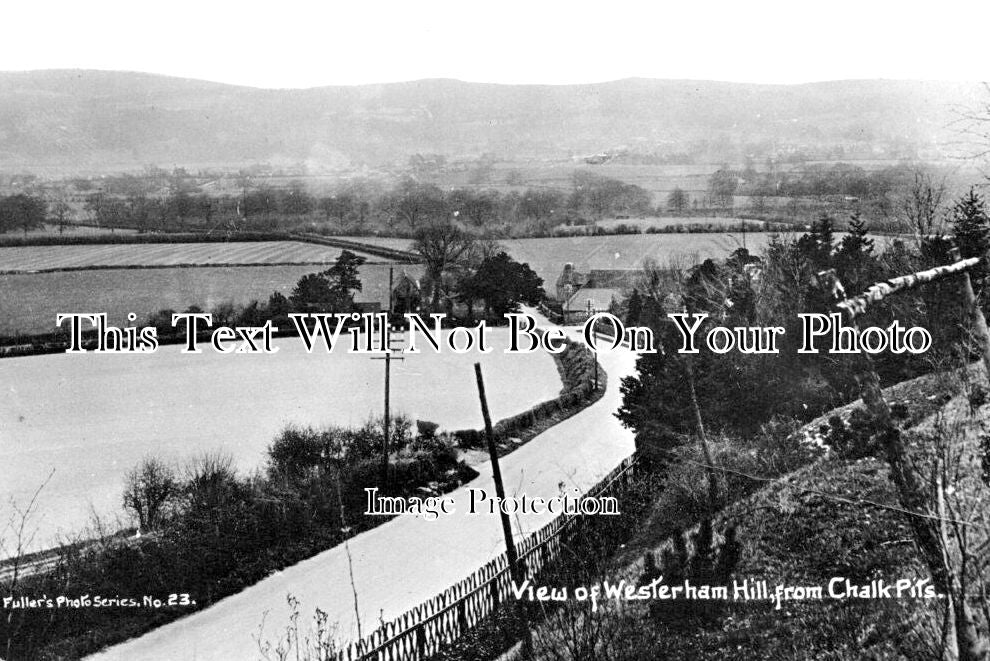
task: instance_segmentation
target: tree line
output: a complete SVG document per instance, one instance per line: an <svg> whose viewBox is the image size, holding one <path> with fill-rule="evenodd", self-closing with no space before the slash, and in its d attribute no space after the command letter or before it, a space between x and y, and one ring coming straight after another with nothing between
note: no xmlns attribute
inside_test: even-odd
<svg viewBox="0 0 990 661"><path fill-rule="evenodd" d="M885 462L897 508L914 541L912 552L927 567L937 591L946 595L942 643L956 651L951 658L984 659L990 651L989 599L966 586L985 585L990 576L981 556L986 543L986 499L990 497L990 444L967 433L966 428L985 431L986 375L969 367L979 356L972 318L957 280L945 279L874 302L856 321L862 326L922 326L935 338L931 349L923 354L880 352L867 362L857 354L798 354L800 313L834 311L837 291L827 274L831 270L848 295L856 295L875 282L948 264L961 257L985 257L990 249L990 219L984 199L973 188L924 226L934 230L878 248L865 222L854 214L842 239L835 241L835 219L825 215L801 238L775 238L759 258L741 248L725 259L707 260L684 271L650 265L623 306L628 322L651 327L662 351L637 358L637 374L623 379L620 420L635 432L638 449L666 485L655 507L677 531L700 522L700 531L710 530L715 513L774 479L826 455L851 466L867 459ZM699 334L714 326L783 326L778 354L715 353L702 344L698 354L678 354L682 336L666 316L667 312L709 313ZM795 432L804 424L862 396L863 403L843 415L833 414L806 438ZM984 264L968 274L984 315L987 311L988 272ZM890 399L879 388L903 383L910 399ZM830 559L813 568L826 576L834 574ZM925 377L924 386L909 387L914 377ZM959 406L951 409L945 404L958 396ZM796 482L808 481L813 473L804 473Z"/></svg>
<svg viewBox="0 0 990 661"><path fill-rule="evenodd" d="M313 195L298 180L283 188L245 183L239 193L215 195L202 192L190 185L171 184L165 191L155 194L132 190L126 193L92 192L86 197L85 212L98 225L110 227L132 227L145 231L178 229L229 224L260 229L323 223L347 232L362 233L375 229L401 236L412 236L421 225L443 219L453 219L472 227L528 226L533 230L563 223L583 223L615 215L645 215L654 212L649 192L638 186L585 171L576 171L572 177L570 188L530 188L520 191L503 192L471 188L456 188L448 190L407 177L389 189L368 181L354 182L340 187L330 194Z"/></svg>
<svg viewBox="0 0 990 661"><path fill-rule="evenodd" d="M624 303L627 322L652 327L662 346L679 347L679 332L665 315L669 312L709 313L706 323L727 326L783 326L779 355L717 354L704 350L691 360L695 391L704 416L715 428L750 434L775 414L808 419L859 396L853 365L839 356L823 356L796 353L801 336L798 313L830 312L835 301L816 275L831 268L850 295L863 291L874 282L952 262L951 247L956 244L964 257L982 256L990 246L990 223L983 198L973 189L946 211L945 219L952 238L935 233L914 239L895 239L879 251L864 220L854 213L842 229L831 216L822 216L808 232L795 239L784 235L772 239L761 257L739 248L726 259L708 259L680 273L653 263L646 268L638 286ZM903 326L924 326L933 336L933 349L923 355L883 353L872 357L884 384L893 384L931 371L937 365L966 358L969 345L965 332L964 311L953 283L940 284L888 301L869 310L861 325L886 327L897 318ZM686 388L670 388L671 382L685 384L684 357L671 352L645 355L639 359L639 378L627 380L623 419L638 432L665 445L696 426ZM985 267L973 273L977 297L981 297L987 275ZM838 228L846 231L840 242L834 238Z"/></svg>

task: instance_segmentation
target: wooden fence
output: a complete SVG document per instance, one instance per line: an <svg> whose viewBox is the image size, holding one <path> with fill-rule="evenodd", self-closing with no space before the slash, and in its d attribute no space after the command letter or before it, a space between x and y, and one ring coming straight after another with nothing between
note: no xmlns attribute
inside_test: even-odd
<svg viewBox="0 0 990 661"><path fill-rule="evenodd" d="M505 552L466 578L435 597L386 624L362 640L352 643L337 653L332 661L420 661L436 653L443 647L459 638L495 612L501 605L513 598L507 558ZM526 578L533 578L543 569L557 560L580 515L561 515L516 545ZM630 482L638 456L629 456L586 493L584 497L612 496Z"/></svg>

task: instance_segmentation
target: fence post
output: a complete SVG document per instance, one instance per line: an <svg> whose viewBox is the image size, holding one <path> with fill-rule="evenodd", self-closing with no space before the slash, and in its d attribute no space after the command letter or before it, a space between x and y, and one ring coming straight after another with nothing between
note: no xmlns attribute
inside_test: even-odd
<svg viewBox="0 0 990 661"><path fill-rule="evenodd" d="M467 632L468 626L466 609L467 599L461 599L458 604L458 623L460 635L463 635Z"/></svg>
<svg viewBox="0 0 990 661"><path fill-rule="evenodd" d="M499 599L498 578L497 572L489 585L490 589L490 598L492 602L492 612L494 612L498 609L500 601Z"/></svg>
<svg viewBox="0 0 990 661"><path fill-rule="evenodd" d="M418 655L421 658L425 656L426 652L426 634L425 623L421 622L415 629L416 647Z"/></svg>

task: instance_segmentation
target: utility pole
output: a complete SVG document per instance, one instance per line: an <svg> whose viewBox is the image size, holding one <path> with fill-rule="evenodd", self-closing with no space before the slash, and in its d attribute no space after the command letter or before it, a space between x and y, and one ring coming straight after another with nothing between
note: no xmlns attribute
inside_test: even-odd
<svg viewBox="0 0 990 661"><path fill-rule="evenodd" d="M385 365L384 388L384 412L381 478L383 488L388 484L389 476L390 416L390 364L392 360L404 360L404 357L392 357L392 341L390 321L391 313L391 308L383 322L385 326L384 332L387 344L383 348L384 357L372 357L371 360L383 360Z"/></svg>
<svg viewBox="0 0 990 661"><path fill-rule="evenodd" d="M505 493L486 395L480 364L476 362L474 366L484 422L487 444L491 461L496 492L499 502L505 502ZM500 514L511 578L517 586L521 585L525 579L520 565L517 551L513 538L510 518L504 508L500 508ZM515 610L523 637L523 649L528 652L532 650L532 639L530 630L523 614L521 603L517 600Z"/></svg>
<svg viewBox="0 0 990 661"><path fill-rule="evenodd" d="M389 268L389 289L388 310L389 324L391 324L391 318L393 310L393 267L390 263Z"/></svg>
<svg viewBox="0 0 990 661"><path fill-rule="evenodd" d="M597 355L593 355L594 370L593 385L594 391L598 391L598 368ZM597 312L593 307L590 297L587 301L588 320L592 318L593 314ZM591 332L595 332L593 328Z"/></svg>

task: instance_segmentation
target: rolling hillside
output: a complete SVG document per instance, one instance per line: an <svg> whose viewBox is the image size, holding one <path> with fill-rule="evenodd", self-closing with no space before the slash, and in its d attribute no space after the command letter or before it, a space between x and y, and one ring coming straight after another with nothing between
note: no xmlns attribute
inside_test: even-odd
<svg viewBox="0 0 990 661"><path fill-rule="evenodd" d="M856 144L918 149L937 156L948 149L955 106L973 107L984 91L977 84L864 80L785 86L637 79L585 85L499 85L440 80L375 85L287 90L258 89L146 74L81 70L0 72L0 160L6 169L59 168L79 170L117 170L150 165L231 165L251 163L303 163L320 169L403 162L413 153L434 153L457 157L489 153L505 160L578 156L626 147L680 151L697 141L831 146Z"/></svg>

